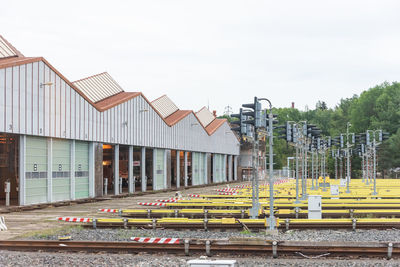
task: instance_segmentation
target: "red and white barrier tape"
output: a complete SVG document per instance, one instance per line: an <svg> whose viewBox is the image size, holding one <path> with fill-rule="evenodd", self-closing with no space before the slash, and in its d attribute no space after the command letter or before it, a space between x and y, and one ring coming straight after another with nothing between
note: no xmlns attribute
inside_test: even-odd
<svg viewBox="0 0 400 267"><path fill-rule="evenodd" d="M176 199L163 199L165 200L161 199L158 199L155 201L160 202L167 203L171 203L178 202L178 200Z"/></svg>
<svg viewBox="0 0 400 267"><path fill-rule="evenodd" d="M239 190L231 188L226 188L224 189L214 189L218 192L236 192Z"/></svg>
<svg viewBox="0 0 400 267"><path fill-rule="evenodd" d="M117 213L120 211L117 209L99 209L99 211L109 213Z"/></svg>
<svg viewBox="0 0 400 267"><path fill-rule="evenodd" d="M86 218L70 217L59 217L56 219L60 221L71 222L83 222L88 223L86 222L91 222L92 219L90 218Z"/></svg>
<svg viewBox="0 0 400 267"><path fill-rule="evenodd" d="M198 194L191 194L187 195L190 197L194 197L198 198L201 196Z"/></svg>
<svg viewBox="0 0 400 267"><path fill-rule="evenodd" d="M176 238L151 238L135 237L131 237L131 240L136 242L143 243L149 243L166 244L180 244L180 239Z"/></svg>
<svg viewBox="0 0 400 267"><path fill-rule="evenodd" d="M139 202L138 205L147 206L166 206L166 203L150 203L144 202L146 203L142 202Z"/></svg>

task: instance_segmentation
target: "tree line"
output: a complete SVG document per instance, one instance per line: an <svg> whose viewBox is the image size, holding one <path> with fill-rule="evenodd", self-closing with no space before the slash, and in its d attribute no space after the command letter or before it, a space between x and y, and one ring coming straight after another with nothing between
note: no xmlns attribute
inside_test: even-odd
<svg viewBox="0 0 400 267"><path fill-rule="evenodd" d="M400 167L400 83L396 82L391 83L385 82L350 98L341 99L339 103L333 108L329 108L325 102L321 101L317 102L315 108L303 111L293 108L275 108L274 113L278 115L279 126L287 122L285 121L293 121L297 122L302 121L317 125L322 131L322 135L334 137L346 132L347 122L351 122L350 132L355 133L364 133L368 130L376 130L381 129L386 132L390 133L390 138L379 146L378 154L378 171L381 176L385 177L394 175L393 170ZM274 144L275 164L274 168L279 169L287 165L287 156L294 156L294 148L281 139L275 139ZM352 160L352 177L361 177L361 159L357 156L353 155ZM329 157L327 166L329 175L333 177L335 172L333 158Z"/></svg>

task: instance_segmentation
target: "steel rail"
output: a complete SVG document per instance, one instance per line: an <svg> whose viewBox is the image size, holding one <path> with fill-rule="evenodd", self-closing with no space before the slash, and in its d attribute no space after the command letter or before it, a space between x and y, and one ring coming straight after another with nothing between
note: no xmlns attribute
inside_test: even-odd
<svg viewBox="0 0 400 267"><path fill-rule="evenodd" d="M369 257L384 257L391 258L400 256L400 243L396 242L316 242L294 241L279 241L251 239L245 240L197 240L181 239L181 244L175 244L142 243L132 242L116 242L94 241L50 241L12 240L0 241L0 250L21 251L35 251L80 252L110 252L115 253L122 252L137 253L141 252L160 253L167 253L189 255L192 253L205 253L210 256L214 254L224 253L237 255L238 254L268 254L275 257L282 256L287 256L300 253L307 255L316 255L327 254L327 256L352 256L357 255Z"/></svg>

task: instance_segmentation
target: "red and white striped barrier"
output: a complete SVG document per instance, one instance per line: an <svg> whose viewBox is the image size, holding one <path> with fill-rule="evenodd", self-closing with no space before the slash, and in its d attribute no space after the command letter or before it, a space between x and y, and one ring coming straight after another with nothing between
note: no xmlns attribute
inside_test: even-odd
<svg viewBox="0 0 400 267"><path fill-rule="evenodd" d="M173 203L178 202L178 199L163 199L165 200L161 199L157 199L156 201L158 202L169 203Z"/></svg>
<svg viewBox="0 0 400 267"><path fill-rule="evenodd" d="M151 203L143 202L139 202L138 205L147 206L161 206L165 207L166 205L166 203Z"/></svg>
<svg viewBox="0 0 400 267"><path fill-rule="evenodd" d="M113 213L117 213L120 211L117 209L99 209L100 212Z"/></svg>
<svg viewBox="0 0 400 267"><path fill-rule="evenodd" d="M56 219L60 221L71 222L82 222L86 223L91 222L92 219L90 218L86 218L70 217L59 217Z"/></svg>
<svg viewBox="0 0 400 267"><path fill-rule="evenodd" d="M236 192L239 190L232 188L226 188L222 189L214 189L218 192Z"/></svg>
<svg viewBox="0 0 400 267"><path fill-rule="evenodd" d="M190 194L187 196L192 197L200 198L200 195L198 194Z"/></svg>
<svg viewBox="0 0 400 267"><path fill-rule="evenodd" d="M180 244L180 239L176 238L151 238L145 237L147 238L139 237L131 237L131 241L133 241L141 243L149 243L166 244Z"/></svg>

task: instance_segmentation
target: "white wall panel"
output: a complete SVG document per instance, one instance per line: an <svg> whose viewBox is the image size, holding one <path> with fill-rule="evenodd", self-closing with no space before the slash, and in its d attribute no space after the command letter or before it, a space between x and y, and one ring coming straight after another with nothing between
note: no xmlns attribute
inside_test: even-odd
<svg viewBox="0 0 400 267"><path fill-rule="evenodd" d="M26 67L26 104L25 108L26 124L26 133L29 134L33 134L32 131L33 120L32 103L32 74L33 76L32 68L32 64L27 64Z"/></svg>
<svg viewBox="0 0 400 267"><path fill-rule="evenodd" d="M26 65L22 65L18 68L20 68L19 82L20 86L19 109L19 120L20 118L19 127L19 133L25 133L26 131L26 114L25 110L26 104Z"/></svg>
<svg viewBox="0 0 400 267"><path fill-rule="evenodd" d="M124 103L103 112L99 112L64 81L58 75L42 62L23 65L19 67L0 69L0 97L0 111L4 111L0 116L0 130L8 131L7 126L14 124L19 126L13 130L26 134L41 135L82 140L97 141L107 143L116 143L167 149L237 155L239 154L239 143L227 124L222 125L216 132L209 136L192 112L172 127L168 126L158 114L141 95ZM53 82L53 85L39 87L39 83ZM39 133L41 127L43 132Z"/></svg>
<svg viewBox="0 0 400 267"><path fill-rule="evenodd" d="M5 76L6 78L5 71L6 73L5 69L0 69L0 131L3 132L5 131L5 107L5 102L6 98L5 96L6 92L5 87Z"/></svg>
<svg viewBox="0 0 400 267"><path fill-rule="evenodd" d="M12 130L12 97L13 89L12 91L13 73L12 68L6 68L5 85L5 92L6 90L5 97L5 131L7 132L11 132Z"/></svg>
<svg viewBox="0 0 400 267"><path fill-rule="evenodd" d="M12 132L17 133L19 133L19 126L20 122L19 117L19 96L20 92L19 75L20 71L19 70L19 66L15 66L17 67L13 67L13 76L12 85L13 89L12 96L12 104L11 102L12 108L12 112L11 116L12 120Z"/></svg>
<svg viewBox="0 0 400 267"><path fill-rule="evenodd" d="M39 135L39 131L38 114L39 110L38 109L38 85L39 87L38 72L39 66L38 62L36 62L32 64L32 134L35 135Z"/></svg>

